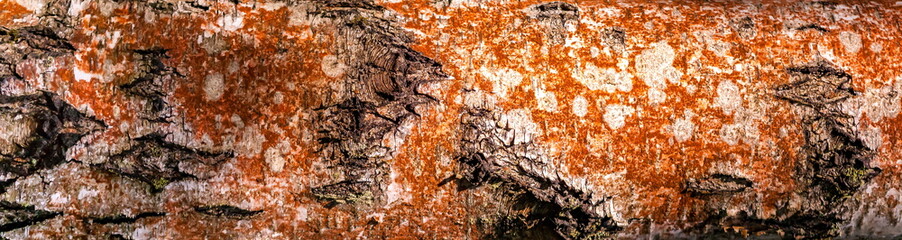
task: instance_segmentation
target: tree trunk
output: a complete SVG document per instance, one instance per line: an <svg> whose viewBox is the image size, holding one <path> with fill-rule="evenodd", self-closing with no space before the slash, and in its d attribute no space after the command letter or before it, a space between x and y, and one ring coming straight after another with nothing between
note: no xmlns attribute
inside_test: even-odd
<svg viewBox="0 0 902 240"><path fill-rule="evenodd" d="M0 0L0 236L11 239L344 239L368 238L485 239L713 238L889 238L902 236L902 64L902 2L667 1L655 3L639 1L317 0L258 2L242 0L224 1Z"/></svg>

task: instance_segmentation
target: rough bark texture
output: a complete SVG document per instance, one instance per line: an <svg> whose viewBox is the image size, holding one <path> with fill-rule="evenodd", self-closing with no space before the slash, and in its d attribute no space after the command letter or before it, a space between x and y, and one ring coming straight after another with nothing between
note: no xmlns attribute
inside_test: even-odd
<svg viewBox="0 0 902 240"><path fill-rule="evenodd" d="M902 44L902 1L709 2L577 1L377 0L226 1L0 0L0 239L330 239L387 238L463 239L734 239L902 238Z"/></svg>

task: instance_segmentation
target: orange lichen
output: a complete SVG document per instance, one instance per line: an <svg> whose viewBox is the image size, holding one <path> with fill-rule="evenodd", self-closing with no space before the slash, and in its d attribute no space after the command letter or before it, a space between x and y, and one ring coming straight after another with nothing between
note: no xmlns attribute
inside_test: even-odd
<svg viewBox="0 0 902 240"><path fill-rule="evenodd" d="M857 91L879 85L880 80L899 75L876 61L861 61L860 58L872 59L889 56L887 47L879 54L861 49L857 56L846 56L833 33L802 32L792 38L775 41L773 35L785 30L784 23L772 18L754 18L759 38L741 40L737 34L718 34L712 39L732 44L727 54L732 62L747 64L776 63L772 66L745 65L755 73L754 78L745 78L739 70L728 73L703 72L701 76L683 76L677 85L666 87L667 101L659 106L642 103L648 88L635 80L631 91L611 94L588 90L569 76L569 70L590 62L599 67L614 67L621 56L601 54L594 58L588 48L604 49L599 39L601 26L625 28L630 61L646 44L665 40L670 46L702 45L698 61L708 66L731 69L733 65L691 37L693 31L711 30L720 31L729 27L722 24L724 17L772 13L786 5L781 3L765 3L755 12L743 12L740 6L718 3L684 5L674 8L640 4L618 5L619 16L604 15L601 9L609 6L600 2L580 2L580 23L568 36L585 47L552 45L543 38L543 29L520 11L541 1L520 1L508 3L488 2L451 8L435 8L430 1L406 1L402 3L382 3L407 18L406 27L423 33L414 48L445 63L445 70L459 79L482 89L492 89L492 85L475 73L475 66L489 66L514 70L524 74L526 79L538 78L546 84L546 90L555 94L560 105L557 112L538 110L527 79L499 104L504 108L531 108L534 120L544 128L543 145L564 149L558 158L575 177L586 176L597 182L605 181L600 176L625 170L626 185L643 187L631 190L641 202L633 205L639 210L625 213L625 218L649 218L658 223L703 219L683 217L699 204L680 193L680 184L689 178L703 177L714 165L730 163L741 166L755 183L760 198L747 201L761 201L765 212L773 211L775 202L788 196L794 188L793 169L797 156L794 150L803 143L798 135L780 136L781 127L795 124L787 104L777 104L762 112L762 119L753 121L760 129L759 145L743 144L731 146L719 140L718 129L736 119L702 103L717 96L713 86L719 81L732 80L769 88L786 83L790 78L780 69L809 61L822 50L814 48L815 44L839 53L836 60L853 74ZM610 131L601 120L602 108L590 99L605 104L628 104L643 109L639 116L631 117L626 128ZM692 110L698 117L696 135L687 142L675 142L665 128L685 110ZM578 95L590 100L589 114L579 119L569 112L569 101ZM592 156L586 146L588 135L604 135L607 149L601 156ZM692 47L677 49L674 66L682 71L687 71ZM838 29L854 29L864 33L875 26L858 22L838 22ZM744 93L751 98L770 98L767 88ZM818 19L811 13L797 13L796 19ZM681 86L692 85L698 89L690 93ZM884 133L890 136L890 127L882 124ZM627 196L628 192L615 192L613 196Z"/></svg>
<svg viewBox="0 0 902 240"><path fill-rule="evenodd" d="M502 109L526 108L544 134L536 141L552 149L550 157L573 177L604 185L607 176L620 175L616 186L601 194L617 196L627 207L620 213L624 219L647 219L656 224L690 224L708 217L703 202L682 192L682 182L708 175L720 165L738 169L755 183L756 197L743 201L760 201L764 212L772 215L777 202L791 195L796 186L793 173L803 139L797 134L782 135L783 127L799 124L788 103L772 100L771 88L790 81L783 68L811 61L814 55L828 55L854 77L854 88L860 91L876 87L901 74L899 66L889 63L902 49L891 36L899 35L898 29L879 35L877 25L893 26L899 12L886 11L882 23L834 21L835 28L859 31L864 46L880 43L882 52L876 53L865 47L854 54L845 53L836 32L801 31L784 37L785 24L776 18L754 17L758 38L742 39L724 24L724 17L775 14L789 3L763 3L755 12L733 3L704 3L666 7L640 3L613 5L605 1L579 2L580 18L564 45L555 45L546 40L546 29L521 10L542 1L483 2L478 5L442 7L429 0L415 0L381 4L406 19L402 27L417 32L413 48L443 64L445 72L454 77L447 85L439 107L425 112L388 165L392 171L390 179L401 187L402 200L364 215L344 208L327 208L307 195L309 180L328 177L318 169L316 147L301 139L310 137L305 112L322 104L318 94L334 80L321 71L321 58L334 52L334 28L290 24L291 10L283 7L272 11L251 8L249 4L213 4L210 11L157 17L148 23L147 14L125 3L105 17L95 3L88 4L72 42L77 49L69 68L56 72L59 84L50 87L63 92L71 105L89 107L97 118L116 128L103 134L100 139L114 139L126 133L116 130L121 124L133 124L135 114L118 85L129 82L135 59L127 53L140 49L162 48L168 50L165 64L179 70L178 85L170 99L197 141L207 136L215 147L261 135L260 154L241 152L229 177L212 185L226 190L221 195L240 195L270 209L305 209L306 221L297 221L299 212L266 211L246 224L231 222L196 228L205 218L187 213L164 218L170 230L161 238L229 238L221 229L271 229L289 237L354 238L362 235L377 238L478 237L466 193L439 182L453 175L457 118L463 106L456 100L462 90L475 88L498 92L480 68L509 69L524 76L497 105ZM739 115L725 113L712 103L718 81L738 82L747 100L739 104L745 108L757 107L754 100L776 102L761 109L750 123L756 124L760 136L755 143L729 144L720 140L720 128L738 121ZM684 75L661 90L668 95L665 102L654 105L647 100L649 88L635 72L637 55L661 41L676 49L672 66ZM628 91L589 90L570 73L589 64L631 73L633 85ZM899 175L902 117L866 123L879 127L885 139L876 163L886 177ZM612 129L603 121L604 105L621 103L637 110L622 128ZM262 153L286 139L290 142L284 171L270 173ZM607 49L599 36L610 26L626 30L625 56ZM677 141L669 128L688 111L693 112L694 134L687 141ZM544 90L555 95L558 103L557 112L539 109L532 81L544 83ZM243 13L243 26L234 31L214 30L219 13ZM208 74L223 74L223 95L215 100L205 99L204 82ZM0 1L0 25L28 13L22 7L9 1ZM587 114L581 118L571 113L572 100L579 95L589 100ZM113 79L75 80L73 67L88 73L112 73ZM168 212L189 212L182 199L171 197L165 206ZM731 44L724 56L710 49L706 41L718 41ZM793 18L820 21L814 13L796 12ZM31 65L21 73L33 80L40 70ZM204 47L206 41L221 41L222 47L211 51ZM713 30L711 38L701 41L693 33ZM104 65L108 62L124 66L115 72ZM283 96L281 103L273 103L276 92ZM623 70L618 63L625 57L629 62ZM614 5L618 14L608 14L606 9ZM862 9L864 15L880 9ZM741 63L745 70L732 70ZM695 62L705 66L693 70ZM241 126L230 119L240 119Z"/></svg>
<svg viewBox="0 0 902 240"><path fill-rule="evenodd" d="M0 25L7 26L12 26L16 25L14 21L16 19L18 19L32 13L31 11L11 0L0 0L0 9L4 9L0 13Z"/></svg>

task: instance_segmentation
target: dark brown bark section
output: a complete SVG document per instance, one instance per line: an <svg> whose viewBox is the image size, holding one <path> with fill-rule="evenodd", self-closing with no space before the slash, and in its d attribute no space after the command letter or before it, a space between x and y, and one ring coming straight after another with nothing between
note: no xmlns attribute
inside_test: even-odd
<svg viewBox="0 0 902 240"><path fill-rule="evenodd" d="M799 124L803 131L805 143L802 147L794 176L798 181L797 193L803 198L804 203L797 206L785 201L778 207L776 216L765 219L755 217L745 212L731 216L722 209L715 209L718 213L696 227L701 234L713 237L740 237L740 233L723 230L738 226L749 232L757 233L761 237L825 238L838 236L839 224L847 221L841 214L842 207L850 197L880 172L879 168L870 167L870 161L875 155L875 150L865 146L851 117L841 111L840 104L858 93L851 88L852 77L848 74L828 63L819 61L806 65L787 68L791 77L790 82L775 88L776 98L798 106L802 115ZM718 192L724 193L737 192L739 185L719 180L713 182L708 181L690 183L688 191L697 195L708 195Z"/></svg>
<svg viewBox="0 0 902 240"><path fill-rule="evenodd" d="M402 124L415 120L420 115L418 108L438 103L435 98L419 91L420 85L445 79L446 75L441 72L441 65L406 46L412 42L411 38L393 22L375 16L373 11L383 9L366 1L318 1L317 16L333 20L337 40L335 52L339 62L348 67L341 80L344 88L321 94L323 105L315 108L313 121L320 154L327 162L340 171L342 176L335 183L313 187L311 191L318 199L331 203L347 203L379 199L387 170L385 163L396 151L392 148L383 144L384 139L402 137L405 133L399 131Z"/></svg>

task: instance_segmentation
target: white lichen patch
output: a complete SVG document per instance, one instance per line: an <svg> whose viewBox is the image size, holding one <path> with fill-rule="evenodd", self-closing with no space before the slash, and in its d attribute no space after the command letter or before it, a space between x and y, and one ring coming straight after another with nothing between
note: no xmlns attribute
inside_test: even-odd
<svg viewBox="0 0 902 240"><path fill-rule="evenodd" d="M506 97L511 90L516 87L521 83L523 79L523 75L520 73L511 69L504 68L500 69L481 67L479 71L482 76L493 84L493 92L497 94L502 97Z"/></svg>
<svg viewBox="0 0 902 240"><path fill-rule="evenodd" d="M675 58L675 50L668 44L664 41L652 44L651 48L644 50L635 57L635 67L637 76L644 81L645 84L652 88L662 89L666 87L666 82L676 83L682 76L681 72L674 68L672 64Z"/></svg>
<svg viewBox="0 0 902 240"><path fill-rule="evenodd" d="M662 103L666 101L667 97L666 93L662 90L657 88L651 88L646 91L648 92L647 93L648 103L653 105Z"/></svg>
<svg viewBox="0 0 902 240"><path fill-rule="evenodd" d="M69 5L69 8L67 12L70 16L74 17L78 17L85 8L86 10L92 1L90 0L72 0Z"/></svg>
<svg viewBox="0 0 902 240"><path fill-rule="evenodd" d="M69 203L70 199L69 199L68 195L63 195L66 193L60 192L56 192L50 196L50 200L48 204L49 205L64 205Z"/></svg>
<svg viewBox="0 0 902 240"><path fill-rule="evenodd" d="M105 45L107 49L115 49L119 42L122 36L122 35L121 31L113 31L109 32L105 32L102 36L106 44L107 45ZM104 71L107 71L111 69L108 69Z"/></svg>
<svg viewBox="0 0 902 240"><path fill-rule="evenodd" d="M707 45L707 49L712 52L721 57L727 57L729 52L732 48L732 44L728 42L725 42L717 40L713 40Z"/></svg>
<svg viewBox="0 0 902 240"><path fill-rule="evenodd" d="M288 26L302 26L310 24L311 18L310 14L308 14L308 8L303 5L299 5L295 6L290 6L288 7L290 14L288 20Z"/></svg>
<svg viewBox="0 0 902 240"><path fill-rule="evenodd" d="M602 133L600 134L596 134L588 133L586 139L587 144L587 148L592 155L598 157L605 156L607 152L610 148L611 142L612 144L611 134L606 134Z"/></svg>
<svg viewBox="0 0 902 240"><path fill-rule="evenodd" d="M668 44L664 41L652 44L651 48L642 51L639 55L635 57L635 66L636 74L649 88L647 92L648 101L651 105L662 103L667 100L667 94L662 90L667 87L667 83L678 83L683 74L672 65L675 58L675 50Z"/></svg>
<svg viewBox="0 0 902 240"><path fill-rule="evenodd" d="M409 202L411 198L411 194L409 193L409 189L404 187L398 180L398 176L397 171L390 171L389 178L391 182L385 189L385 195L387 199L387 203L392 204L398 203L399 201L404 202Z"/></svg>
<svg viewBox="0 0 902 240"><path fill-rule="evenodd" d="M237 129L243 129L245 126L245 124L241 116L236 113L234 113L230 116L229 120L235 127Z"/></svg>
<svg viewBox="0 0 902 240"><path fill-rule="evenodd" d="M679 142L683 142L692 138L697 128L695 124L692 119L696 115L690 110L686 110L683 117L675 120L669 127L668 125L669 130L673 135L674 139Z"/></svg>
<svg viewBox="0 0 902 240"><path fill-rule="evenodd" d="M273 103L276 104L282 104L284 101L284 95L281 91L277 91L273 93Z"/></svg>
<svg viewBox="0 0 902 240"><path fill-rule="evenodd" d="M860 130L860 135L865 145L866 146L871 149L879 149L883 144L883 136L880 128L875 126L870 126Z"/></svg>
<svg viewBox="0 0 902 240"><path fill-rule="evenodd" d="M536 99L537 109L544 111L552 112L556 112L558 107L557 96L552 92L546 91L544 85L534 78L532 81L532 86L534 93Z"/></svg>
<svg viewBox="0 0 902 240"><path fill-rule="evenodd" d="M259 155L263 150L263 144L266 140L263 134L261 134L256 125L251 124L245 128L241 133L240 141L236 142L236 146L234 146L238 153L243 155L247 157L255 157Z"/></svg>
<svg viewBox="0 0 902 240"><path fill-rule="evenodd" d="M104 75L100 74L87 72L77 66L77 65L73 68L74 78L77 81L84 81L86 82L91 81L96 78L97 79L102 79Z"/></svg>
<svg viewBox="0 0 902 240"><path fill-rule="evenodd" d="M134 230L130 235L131 238L137 240L147 240L154 239L156 236L159 229L153 229L157 227L155 226L152 226L148 227L139 227Z"/></svg>
<svg viewBox="0 0 902 240"><path fill-rule="evenodd" d="M497 122L498 127L505 129L512 129L513 137L513 143L514 145L527 143L531 141L542 134L542 129L533 120L529 111L525 109L513 109L501 115Z"/></svg>
<svg viewBox="0 0 902 240"><path fill-rule="evenodd" d="M228 73L233 74L239 71L241 66L240 65L238 61L233 61L231 62L230 62L227 69Z"/></svg>
<svg viewBox="0 0 902 240"><path fill-rule="evenodd" d="M724 80L719 83L716 90L717 94L714 100L716 106L720 107L727 116L731 114L742 106L743 99L738 86L734 84L731 80Z"/></svg>
<svg viewBox="0 0 902 240"><path fill-rule="evenodd" d="M302 206L298 207L297 206L294 210L296 211L296 216L295 220L299 221L304 222L308 221L308 210L306 207Z"/></svg>
<svg viewBox="0 0 902 240"><path fill-rule="evenodd" d="M617 91L628 92L633 88L633 75L627 72L620 72L612 68L600 68L591 63L587 63L584 67L575 69L571 72L571 76L576 80L591 90L595 91L600 90L610 93Z"/></svg>
<svg viewBox="0 0 902 240"><path fill-rule="evenodd" d="M98 196L99 191L96 189L89 189L85 187L82 187L79 191L77 199L80 200L88 199L89 198L93 198L97 196Z"/></svg>
<svg viewBox="0 0 902 240"><path fill-rule="evenodd" d="M891 186L887 187L880 184L869 184L864 189L860 191L860 203L857 207L850 209L851 215L850 225L846 235L852 238L868 239L871 238L880 238L875 236L898 236L902 235L902 222L898 221L902 216L902 204L898 204L898 199L902 199L902 189ZM896 4L902 6L902 1ZM879 232L882 235L874 235Z"/></svg>
<svg viewBox="0 0 902 240"><path fill-rule="evenodd" d="M582 96L576 96L572 103L572 110L573 114L579 117L585 117L588 112L588 106L589 104L587 100Z"/></svg>
<svg viewBox="0 0 902 240"><path fill-rule="evenodd" d="M267 2L260 5L258 6L262 9L269 11L275 11L283 8L287 6L286 5L284 2Z"/></svg>
<svg viewBox="0 0 902 240"><path fill-rule="evenodd" d="M732 115L733 123L724 123L719 130L719 135L722 141L730 145L735 145L741 143L749 144L754 146L760 143L761 135L758 126L759 122L766 120L762 118L775 106L773 101L769 101L760 98L744 97L740 94L740 89L731 81L723 81L718 84L717 90L718 96L715 97L715 106L720 107L726 115ZM784 138L789 133L781 133ZM789 131L784 127L781 131Z"/></svg>
<svg viewBox="0 0 902 240"><path fill-rule="evenodd" d="M46 2L42 0L15 0L15 3L25 8L30 11L37 13L43 9L46 4Z"/></svg>
<svg viewBox="0 0 902 240"><path fill-rule="evenodd" d="M208 74L205 78L203 89L205 94L204 96L206 100L211 101L215 101L219 100L222 96L225 90L224 77L221 73L213 73L212 74Z"/></svg>
<svg viewBox="0 0 902 240"><path fill-rule="evenodd" d="M750 122L745 121L741 122L737 122L732 124L724 124L719 131L720 139L729 145L736 145L741 142L746 144L753 145L758 144L760 137L760 133L757 124ZM788 131L784 128L781 128L781 131Z"/></svg>
<svg viewBox="0 0 902 240"><path fill-rule="evenodd" d="M230 48L230 43L227 42L221 34L205 34L198 37L197 43L200 44L203 49L209 54L217 54Z"/></svg>
<svg viewBox="0 0 902 240"><path fill-rule="evenodd" d="M843 102L841 106L843 112L853 116L858 123L864 115L873 122L878 122L886 118L896 118L902 111L902 75L893 81L884 86L879 88L873 88L865 90L863 94Z"/></svg>
<svg viewBox="0 0 902 240"><path fill-rule="evenodd" d="M635 110L634 108L629 106L617 104L612 104L605 106L604 111L603 118L605 122L611 129L615 130L625 126L626 118L634 114Z"/></svg>
<svg viewBox="0 0 902 240"><path fill-rule="evenodd" d="M857 53L862 46L862 41L860 35L856 33L847 31L842 31L838 37L840 42L843 46L846 52L851 54L852 53Z"/></svg>
<svg viewBox="0 0 902 240"><path fill-rule="evenodd" d="M269 167L270 171L278 173L282 171L286 163L285 154L289 149L290 146L288 142L284 140L278 144L267 149L264 154L265 161Z"/></svg>
<svg viewBox="0 0 902 240"><path fill-rule="evenodd" d="M873 42L869 47L870 51L875 52L873 53L878 53L882 52L883 48L882 44L881 44L878 42Z"/></svg>
<svg viewBox="0 0 902 240"><path fill-rule="evenodd" d="M344 74L347 68L347 66L343 63L334 55L327 55L322 58L321 63L321 69L325 75L329 77L336 78Z"/></svg>
<svg viewBox="0 0 902 240"><path fill-rule="evenodd" d="M216 22L217 26L223 30L228 32L232 32L236 31L244 26L244 13L239 11L239 12L231 14L226 14L219 18Z"/></svg>
<svg viewBox="0 0 902 240"><path fill-rule="evenodd" d="M721 140L730 145L734 145L738 144L741 139L741 126L738 124L724 124L720 130L720 134Z"/></svg>
<svg viewBox="0 0 902 240"><path fill-rule="evenodd" d="M491 110L495 109L497 100L495 96L489 94L481 90L465 91L461 97L460 102L466 106L471 108Z"/></svg>

